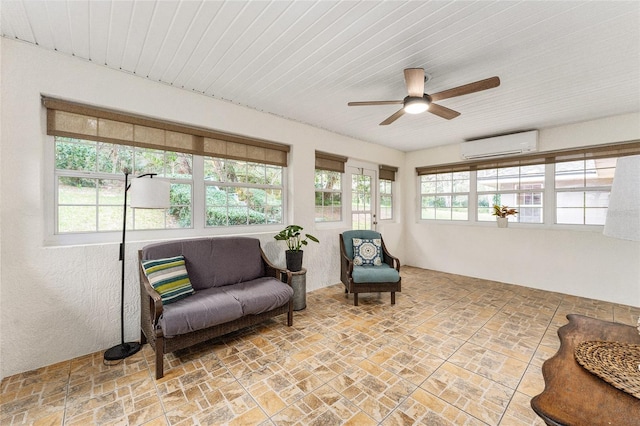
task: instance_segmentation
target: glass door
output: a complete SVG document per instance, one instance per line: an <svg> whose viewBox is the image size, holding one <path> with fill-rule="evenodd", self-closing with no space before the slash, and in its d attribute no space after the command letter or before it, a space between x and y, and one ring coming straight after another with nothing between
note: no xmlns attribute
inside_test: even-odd
<svg viewBox="0 0 640 426"><path fill-rule="evenodd" d="M377 209L376 200L376 171L364 168L349 167L348 171L350 175L351 186L351 190L350 194L351 198L351 213L352 229L362 229L375 230L377 225L376 214Z"/></svg>

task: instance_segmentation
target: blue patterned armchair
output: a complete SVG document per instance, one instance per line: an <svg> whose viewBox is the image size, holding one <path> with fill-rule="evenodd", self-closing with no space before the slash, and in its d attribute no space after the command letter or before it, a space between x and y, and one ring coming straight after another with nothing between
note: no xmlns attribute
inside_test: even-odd
<svg viewBox="0 0 640 426"><path fill-rule="evenodd" d="M400 260L393 256L387 251L380 233L370 230L351 230L340 234L341 266L341 280L345 287L345 293L354 293L354 306L358 306L358 293L391 292L391 304L395 304L395 292L401 292Z"/></svg>

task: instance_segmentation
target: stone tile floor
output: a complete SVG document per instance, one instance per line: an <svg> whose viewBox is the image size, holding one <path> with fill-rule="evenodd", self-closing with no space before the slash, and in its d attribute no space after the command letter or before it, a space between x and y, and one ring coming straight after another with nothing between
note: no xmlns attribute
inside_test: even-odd
<svg viewBox="0 0 640 426"><path fill-rule="evenodd" d="M558 350L557 328L567 323L566 314L577 313L605 320L635 325L640 309L632 307L411 267L402 267L403 289L393 307L388 293L361 295L359 307L352 306L352 297L346 298L340 284L308 293L306 309L294 313L294 327L286 327L285 316L165 357L165 378L154 381L153 353L147 344L138 354L115 366L105 366L100 352L6 378L1 383L0 424L69 425L105 424L126 425L410 425L543 425L529 406L530 399L544 389L540 365Z"/></svg>

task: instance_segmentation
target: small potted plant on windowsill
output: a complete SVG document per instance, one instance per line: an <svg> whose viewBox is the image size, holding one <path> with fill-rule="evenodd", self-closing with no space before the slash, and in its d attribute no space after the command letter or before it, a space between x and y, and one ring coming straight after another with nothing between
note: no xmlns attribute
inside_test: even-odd
<svg viewBox="0 0 640 426"><path fill-rule="evenodd" d="M512 215L516 215L518 213L516 209L505 206L501 206L497 204L493 204L493 215L495 215L497 220L497 224L499 228L504 228L508 227L508 216Z"/></svg>
<svg viewBox="0 0 640 426"><path fill-rule="evenodd" d="M286 265L287 269L293 272L297 272L302 269L303 251L300 247L308 245L308 240L319 243L319 240L315 237L309 234L302 234L303 227L296 225L290 225L274 236L275 239L281 241L286 241L288 249L285 253L286 257Z"/></svg>

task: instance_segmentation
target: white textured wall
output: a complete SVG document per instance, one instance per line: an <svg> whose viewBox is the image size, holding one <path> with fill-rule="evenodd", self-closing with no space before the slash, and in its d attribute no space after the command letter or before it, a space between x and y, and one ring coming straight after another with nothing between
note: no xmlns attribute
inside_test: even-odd
<svg viewBox="0 0 640 426"><path fill-rule="evenodd" d="M302 225L307 232L319 237L322 243L309 245L305 252L305 265L309 270L306 287L310 290L339 282L338 251L338 235L347 224L317 226L314 222L314 172L315 150L319 149L359 159L365 151L369 162L403 166L404 153L353 139L161 84L7 39L1 38L1 125L0 210L0 303L2 331L0 338L0 378L107 348L119 342L119 291L120 283L117 235L111 237L111 243L76 246L46 246L45 216L53 208L47 201L52 183L52 167L45 162L45 147L53 141L46 134L46 116L40 100L42 94L218 130L257 137L291 145L289 175L288 222ZM146 244L143 232L130 232L128 236L127 252L126 339L139 339L139 296L137 292L136 250ZM257 235L270 258L284 266L284 247L272 238L282 226L262 228ZM396 253L402 253L398 238L389 238L389 244ZM381 227L383 232L399 232L400 223Z"/></svg>
<svg viewBox="0 0 640 426"><path fill-rule="evenodd" d="M45 246L45 216L50 207L51 166L44 162L46 144L52 144L46 133L45 112L39 101L43 94L159 118L290 144L288 223L297 223L321 239L321 244L310 244L305 251L308 291L339 282L338 235L347 225L316 225L313 220L314 188L314 151L318 149L368 161L400 166L396 191L397 222L379 225L392 252L407 264L640 306L640 250L638 244L610 239L591 231L574 231L549 228L510 228L504 233L489 225L424 224L416 222L416 166L457 161L457 147L438 148L408 154L366 143L139 78L0 37L0 190L0 378L109 347L119 341L119 270L117 235L111 243L76 246ZM541 150L640 138L638 114L546 130L541 132ZM126 327L128 339L138 339L138 301L135 251L150 241L142 241L145 233L128 233ZM279 227L256 233L269 257L279 264L284 265L284 248L272 239ZM491 256L489 248L497 244L507 247L506 253L523 251L531 261L519 260L512 255Z"/></svg>
<svg viewBox="0 0 640 426"><path fill-rule="evenodd" d="M418 198L415 167L456 162L460 161L458 146L451 145L406 154L404 186L406 196L405 234L407 238L405 249L405 262L415 266L531 287L640 307L640 243L609 238L602 235L602 227L577 227L546 225L510 224L509 229L498 229L494 223L469 224L420 221L415 202ZM540 132L539 147L541 151L640 139L640 114L636 113L545 129Z"/></svg>

